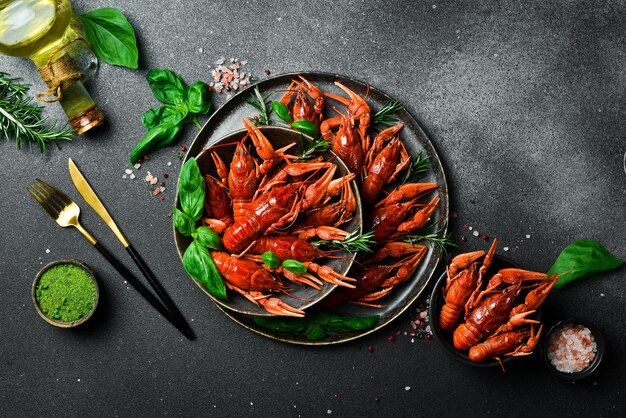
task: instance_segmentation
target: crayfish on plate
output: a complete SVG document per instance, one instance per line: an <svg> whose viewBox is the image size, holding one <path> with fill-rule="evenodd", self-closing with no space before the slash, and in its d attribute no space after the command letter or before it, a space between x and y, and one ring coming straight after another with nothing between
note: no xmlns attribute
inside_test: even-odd
<svg viewBox="0 0 626 418"><path fill-rule="evenodd" d="M202 219L203 224L222 236L223 251L212 251L211 255L228 288L275 315L303 316L304 312L271 295L276 292L290 295L289 283L321 289L324 283L352 288L355 279L337 272L319 260L334 256L333 251L322 251L309 242L312 238L341 239L350 233L339 228L352 219L356 210L356 203L352 185L355 174L338 175L337 164L319 157L313 161L300 162L288 152L295 142L277 150L259 128L246 118L243 122L248 134L237 143L217 145L234 147L231 161L224 161L216 149L208 148L217 175L205 175L206 190L205 215ZM282 265L270 267L262 261L261 255L270 251L281 260L295 261L306 269L302 272L291 271Z"/></svg>
<svg viewBox="0 0 626 418"><path fill-rule="evenodd" d="M318 126L321 137L329 143L332 150L345 164L354 176L363 205L365 231L372 231L375 244L372 248L373 256L360 254L348 275L356 280L351 288L344 286L333 291L322 303L330 308L346 302L369 307L379 308L384 307L377 301L390 293L394 287L413 278L422 260L425 259L430 247L418 242L407 241L407 236L418 233L434 215L441 202L441 197L437 194L424 199L438 188L438 183L406 181L413 169L412 160L401 137L404 124L399 122L379 131L373 125L372 109L368 102L369 86L363 97L341 82L333 83L339 90L339 94L323 91L305 78L301 76L293 80L279 102L288 109L292 120L306 120ZM305 226L322 225L320 218L334 222L344 222L346 218L346 209L355 200L350 197L309 211L303 222ZM324 106L332 108L333 116L325 118Z"/></svg>
<svg viewBox="0 0 626 418"><path fill-rule="evenodd" d="M493 275L483 287L486 275L493 261L498 241L495 238L488 252L478 251L457 255L452 260L446 271L447 277L443 291L444 303L439 314L438 325L442 330L452 333L452 341L456 350L468 352L469 359L474 362L482 362L489 358L497 360L503 369L502 357L526 356L532 353L538 342L542 327L539 321L531 317L543 303L557 280L557 275L550 277L543 273L514 268L503 268ZM522 290L527 291L522 299Z"/></svg>

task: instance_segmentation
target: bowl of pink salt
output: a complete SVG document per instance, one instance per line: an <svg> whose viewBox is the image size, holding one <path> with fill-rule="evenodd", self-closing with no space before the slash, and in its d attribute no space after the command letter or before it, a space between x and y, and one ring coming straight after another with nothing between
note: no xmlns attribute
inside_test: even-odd
<svg viewBox="0 0 626 418"><path fill-rule="evenodd" d="M586 321L569 318L557 323L547 332L544 346L543 355L548 368L559 377L569 380L577 380L585 378L592 374L599 366L604 355L605 347L601 333L591 324Z"/></svg>

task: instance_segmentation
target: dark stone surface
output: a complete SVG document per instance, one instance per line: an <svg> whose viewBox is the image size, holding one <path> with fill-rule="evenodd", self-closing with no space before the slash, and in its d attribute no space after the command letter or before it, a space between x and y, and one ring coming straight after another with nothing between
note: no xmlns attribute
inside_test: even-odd
<svg viewBox="0 0 626 418"><path fill-rule="evenodd" d="M2 143L0 276L3 280L0 295L0 416L111 415L326 416L449 415L551 415L616 416L624 414L625 349L624 270L607 274L599 281L574 285L551 296L544 309L547 321L570 315L587 318L603 331L608 350L604 367L590 380L573 384L550 376L537 356L516 363L505 375L498 370L475 370L452 360L438 345L401 335L391 344L386 335L409 330L413 311L372 336L347 344L320 349L280 344L245 330L225 317L186 276L175 251L169 218L179 164L175 146L155 154L133 181L121 179L131 149L143 133L140 114L156 104L144 79L147 68L173 68L189 82L210 78L209 67L221 54L248 59L248 69L260 77L267 67L273 74L299 70L320 70L341 73L366 80L400 100L423 125L442 158L449 179L452 207L459 217L450 228L458 240L466 223L511 247L506 254L529 269L547 270L562 248L577 238L592 237L623 258L626 185L623 160L626 149L624 1L500 2L425 2L321 1L306 5L283 1L182 2L184 1L75 1L78 12L106 6L117 6L128 16L138 32L142 70L133 71L104 64L89 89L107 114L108 125L44 156L15 151L12 143ZM77 197L65 167L68 156L78 162L101 197L192 324L199 338L190 343L152 310L75 231L58 228L24 189L37 176ZM96 315L85 327L74 330L54 329L38 317L30 299L30 284L41 265L65 257L82 259L94 267L101 283L102 301ZM83 223L128 266L132 264L99 218L83 203ZM0 57L0 68L33 84L35 92L44 89L33 66L23 59ZM161 178L169 173L164 202L150 196L141 180L148 170ZM488 244L468 234L462 250L485 248ZM188 127L177 145L190 144L196 129ZM50 117L63 120L58 105L49 105Z"/></svg>

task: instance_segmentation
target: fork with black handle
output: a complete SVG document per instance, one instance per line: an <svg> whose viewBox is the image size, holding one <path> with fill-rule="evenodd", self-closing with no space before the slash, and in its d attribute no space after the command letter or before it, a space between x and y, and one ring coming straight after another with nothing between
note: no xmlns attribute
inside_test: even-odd
<svg viewBox="0 0 626 418"><path fill-rule="evenodd" d="M187 327L183 326L161 302L123 265L96 240L79 222L80 209L76 203L66 195L43 181L37 178L33 185L27 187L28 191L46 211L60 226L65 227L72 226L79 230L82 234L128 282L155 308L182 333L189 339L193 339L195 334Z"/></svg>

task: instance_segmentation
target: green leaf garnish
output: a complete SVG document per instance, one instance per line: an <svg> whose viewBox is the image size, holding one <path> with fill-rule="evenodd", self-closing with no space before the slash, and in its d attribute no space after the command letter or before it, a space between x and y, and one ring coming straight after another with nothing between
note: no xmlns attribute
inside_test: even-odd
<svg viewBox="0 0 626 418"><path fill-rule="evenodd" d="M597 278L602 273L619 268L622 264L626 263L626 259L621 259L616 257L597 241L588 239L581 239L569 245L562 251L553 265L547 273L549 277L555 274L560 274L554 287L561 289L573 281L580 279L590 279Z"/></svg>
<svg viewBox="0 0 626 418"><path fill-rule="evenodd" d="M298 162L307 161L315 157L319 153L327 151L331 148L331 144L320 136L316 137L311 141L306 140L302 134L300 137L300 144L301 152Z"/></svg>
<svg viewBox="0 0 626 418"><path fill-rule="evenodd" d="M374 252L373 248L376 244L376 242L373 238L375 233L372 231L360 235L358 230L356 230L346 236L344 240L318 240L310 242L317 247L322 246L328 248L342 250L352 254L361 251L372 253Z"/></svg>
<svg viewBox="0 0 626 418"><path fill-rule="evenodd" d="M271 107L269 107L270 99L274 92L270 92L264 98L261 94L258 85L254 87L253 92L245 101L259 111L258 120L250 117L250 119L256 126L263 125L271 125L272 123L271 118L270 120Z"/></svg>
<svg viewBox="0 0 626 418"><path fill-rule="evenodd" d="M417 155L413 156L408 170L405 172L405 176L400 182L401 185L408 183L415 183L419 181L424 175L428 170L432 168L432 160L430 156L425 156L422 150L420 150Z"/></svg>
<svg viewBox="0 0 626 418"><path fill-rule="evenodd" d="M263 253L261 256L262 261L269 267L273 269L277 268L281 265L281 261L278 256L274 253L270 251Z"/></svg>
<svg viewBox="0 0 626 418"><path fill-rule="evenodd" d="M284 268L292 273L299 275L303 274L307 272L307 267L302 263L296 260L287 259L289 260L284 260L282 263L283 268Z"/></svg>
<svg viewBox="0 0 626 418"><path fill-rule="evenodd" d="M228 300L226 292L226 288L222 278L207 248L202 245L195 239L186 250L183 256L183 265L187 273L198 282L204 285L211 295L223 300Z"/></svg>
<svg viewBox="0 0 626 418"><path fill-rule="evenodd" d="M138 52L136 41L135 33L132 26L126 18L119 10L110 7L97 9L80 16L82 22L85 30L85 34L95 55L104 61L110 64L127 67L134 69L138 69Z"/></svg>
<svg viewBox="0 0 626 418"><path fill-rule="evenodd" d="M316 311L303 318L262 317L256 316L252 318L257 325L280 332L301 334L304 333L307 339L313 341L317 341L326 338L328 332L339 333L339 334L354 331L371 329L375 326L379 319L378 315L363 317L356 317L336 315L325 310Z"/></svg>
<svg viewBox="0 0 626 418"><path fill-rule="evenodd" d="M371 125L376 128L381 130L392 126L400 122L397 118L393 117L392 115L400 111L404 110L404 107L398 102L393 100L386 103L381 110L378 111L372 118Z"/></svg>

